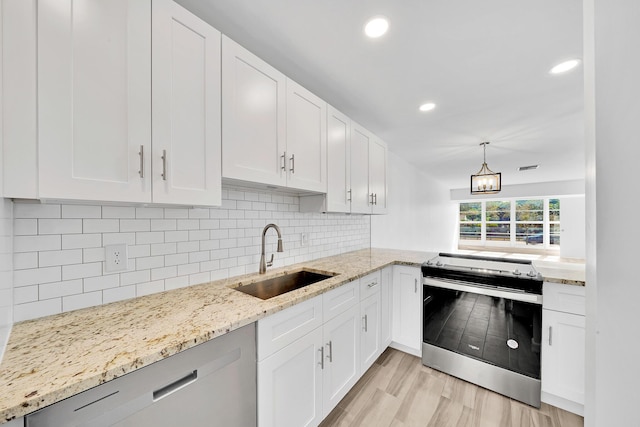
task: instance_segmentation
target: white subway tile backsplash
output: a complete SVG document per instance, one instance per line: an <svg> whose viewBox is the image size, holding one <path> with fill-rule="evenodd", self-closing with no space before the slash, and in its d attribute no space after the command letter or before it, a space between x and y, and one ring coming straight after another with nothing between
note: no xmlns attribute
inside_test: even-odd
<svg viewBox="0 0 640 427"><path fill-rule="evenodd" d="M135 207L129 207L107 206L102 206L102 218L106 219L111 218L118 218L116 219L128 218L132 219L135 218Z"/></svg>
<svg viewBox="0 0 640 427"><path fill-rule="evenodd" d="M15 305L16 319L21 320L93 305L102 304L161 291L257 271L263 226L275 222L282 229L285 253L276 254L275 266L280 266L369 247L369 216L299 213L299 197L224 186L222 208L173 208L89 205L45 205L21 202L14 203L14 247L13 260L17 287L23 288ZM118 243L128 244L129 270L121 273L104 273L104 246ZM270 231L267 235L267 254L275 253L277 236ZM300 247L300 235L303 231L309 235L308 246Z"/></svg>
<svg viewBox="0 0 640 427"><path fill-rule="evenodd" d="M39 285L39 299L44 300L70 295L79 294L83 293L83 280L80 279L66 281L49 283Z"/></svg>
<svg viewBox="0 0 640 427"><path fill-rule="evenodd" d="M149 270L141 270L137 271L128 272L120 274L120 286L125 286L135 284L142 283L150 281L151 274Z"/></svg>
<svg viewBox="0 0 640 427"><path fill-rule="evenodd" d="M109 275L87 278L84 279L83 289L85 293L95 291L111 288L118 287L120 284L120 274L111 274Z"/></svg>
<svg viewBox="0 0 640 427"><path fill-rule="evenodd" d="M102 291L96 291L94 292L88 292L81 294L62 297L62 307L63 311L69 311L103 304L102 303Z"/></svg>
<svg viewBox="0 0 640 427"><path fill-rule="evenodd" d="M27 235L38 235L38 219L15 219L14 222L14 236Z"/></svg>
<svg viewBox="0 0 640 427"><path fill-rule="evenodd" d="M93 277L102 275L102 262L94 262L92 263L78 264L72 265L62 266L62 280L69 280L81 278Z"/></svg>
<svg viewBox="0 0 640 427"><path fill-rule="evenodd" d="M136 286L132 285L128 286L107 289L103 290L103 304L119 301L136 297Z"/></svg>
<svg viewBox="0 0 640 427"><path fill-rule="evenodd" d="M27 252L25 253L18 253L14 254L13 259L13 264L14 270L30 269L38 267L38 252Z"/></svg>
<svg viewBox="0 0 640 427"><path fill-rule="evenodd" d="M14 304L20 304L38 301L38 285L28 286L18 287L14 288L13 298L14 300Z"/></svg>
<svg viewBox="0 0 640 427"><path fill-rule="evenodd" d="M138 297L164 291L164 280L160 280L152 282L148 282L135 285L136 287L136 294Z"/></svg>
<svg viewBox="0 0 640 427"><path fill-rule="evenodd" d="M102 234L69 234L67 235L62 235L62 249L72 249L91 248L102 247Z"/></svg>
<svg viewBox="0 0 640 427"><path fill-rule="evenodd" d="M14 286L16 287L40 284L41 283L55 282L61 280L61 267L57 266L58 267L34 268L35 269L18 270L14 271Z"/></svg>
<svg viewBox="0 0 640 427"><path fill-rule="evenodd" d="M110 233L119 231L119 219L83 219L83 233Z"/></svg>
<svg viewBox="0 0 640 427"><path fill-rule="evenodd" d="M27 252L33 252L51 250L57 250L61 249L61 235L53 235L41 236L14 236L14 253Z"/></svg>
<svg viewBox="0 0 640 427"><path fill-rule="evenodd" d="M28 203L14 203L14 218L61 218L61 206L54 204L43 204L26 202Z"/></svg>
<svg viewBox="0 0 640 427"><path fill-rule="evenodd" d="M92 205L62 205L62 218L102 218L102 210L100 206Z"/></svg>
<svg viewBox="0 0 640 427"><path fill-rule="evenodd" d="M164 209L157 207L142 207L140 208L136 208L136 218L144 218L148 219L155 218L164 218Z"/></svg>
<svg viewBox="0 0 640 427"><path fill-rule="evenodd" d="M28 303L14 305L14 322L22 321L44 316L61 313L62 311L62 298L54 298Z"/></svg>

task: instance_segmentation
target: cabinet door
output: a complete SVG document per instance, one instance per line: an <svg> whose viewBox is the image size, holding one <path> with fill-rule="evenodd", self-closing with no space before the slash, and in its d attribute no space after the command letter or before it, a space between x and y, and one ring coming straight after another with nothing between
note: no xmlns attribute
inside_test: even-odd
<svg viewBox="0 0 640 427"><path fill-rule="evenodd" d="M381 271L381 287L380 291L381 301L381 351L383 351L390 345L392 338L392 293L392 277L393 267L387 267Z"/></svg>
<svg viewBox="0 0 640 427"><path fill-rule="evenodd" d="M542 352L541 356L542 374L542 391L584 405L585 349L585 316L571 314L543 309L543 317Z"/></svg>
<svg viewBox="0 0 640 427"><path fill-rule="evenodd" d="M153 153L144 154L153 156L153 171L146 171L153 174L153 201L159 203L173 203L195 205L221 205L221 163L220 72L221 68L220 49L220 32L171 0L153 1Z"/></svg>
<svg viewBox="0 0 640 427"><path fill-rule="evenodd" d="M369 188L369 143L371 138L369 132L352 121L351 134L350 165L351 169L351 213L371 213L371 200Z"/></svg>
<svg viewBox="0 0 640 427"><path fill-rule="evenodd" d="M323 417L322 408L322 367L323 359L322 328L318 328L264 360L258 363L258 426L263 427L292 427L315 426L319 424Z"/></svg>
<svg viewBox="0 0 640 427"><path fill-rule="evenodd" d="M328 106L327 123L327 170L328 168L327 181L326 210L332 212L339 212L348 213L351 211L350 170L350 152L351 122L349 118L331 106Z"/></svg>
<svg viewBox="0 0 640 427"><path fill-rule="evenodd" d="M421 301L421 297L422 289L420 268L401 266L393 266L393 329L392 336L393 340L401 349L416 355L421 355L421 310L422 306Z"/></svg>
<svg viewBox="0 0 640 427"><path fill-rule="evenodd" d="M327 112L326 102L288 78L286 86L287 92L286 108L287 112L286 123L287 130L286 137L287 153L288 187L325 193L327 189Z"/></svg>
<svg viewBox="0 0 640 427"><path fill-rule="evenodd" d="M369 149L369 178L370 192L374 194L372 209L372 213L377 214L383 214L387 212L387 150L386 146L382 141L372 138Z"/></svg>
<svg viewBox="0 0 640 427"><path fill-rule="evenodd" d="M356 305L324 324L324 356L325 354L323 377L323 416L327 415L356 383L360 376L359 340L360 326L359 305Z"/></svg>
<svg viewBox="0 0 640 427"><path fill-rule="evenodd" d="M151 181L148 174L141 176L142 169L148 171L150 163L147 155L142 166L139 151L151 152L151 2L147 0L110 1L40 0L38 4L38 129L39 198L49 198L143 202L151 202Z"/></svg>
<svg viewBox="0 0 640 427"><path fill-rule="evenodd" d="M379 355L381 346L380 341L380 294L376 293L361 302L360 311L361 317L360 346L360 365L362 374L372 365Z"/></svg>
<svg viewBox="0 0 640 427"><path fill-rule="evenodd" d="M224 35L222 41L222 123L222 133L223 177L241 180L281 186L286 186L285 158L286 106L286 83L284 75Z"/></svg>

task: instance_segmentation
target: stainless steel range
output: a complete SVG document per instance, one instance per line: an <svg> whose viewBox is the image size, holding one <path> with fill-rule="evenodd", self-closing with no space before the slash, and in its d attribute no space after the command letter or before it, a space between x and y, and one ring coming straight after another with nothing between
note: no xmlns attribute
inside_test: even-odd
<svg viewBox="0 0 640 427"><path fill-rule="evenodd" d="M423 364L497 392L536 407L540 407L541 388L540 377L540 351L543 278L529 261L441 253L422 265L424 306L423 315L423 345L422 358Z"/></svg>

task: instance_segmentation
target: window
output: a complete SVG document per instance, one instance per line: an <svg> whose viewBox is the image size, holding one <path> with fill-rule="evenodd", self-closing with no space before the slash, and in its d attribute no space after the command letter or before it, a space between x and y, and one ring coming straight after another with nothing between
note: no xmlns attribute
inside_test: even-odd
<svg viewBox="0 0 640 427"><path fill-rule="evenodd" d="M460 224L460 239L471 240L481 240L482 216L482 205L479 201L478 203L460 203L460 210L459 218Z"/></svg>
<svg viewBox="0 0 640 427"><path fill-rule="evenodd" d="M460 202L459 219L460 228L459 237L461 245L513 247L520 247L559 248L560 242L560 199L539 198L540 199L488 200L480 202Z"/></svg>

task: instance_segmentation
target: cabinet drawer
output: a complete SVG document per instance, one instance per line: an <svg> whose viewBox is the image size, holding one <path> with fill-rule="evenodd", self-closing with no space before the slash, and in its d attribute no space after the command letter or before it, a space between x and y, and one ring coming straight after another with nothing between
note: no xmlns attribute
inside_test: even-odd
<svg viewBox="0 0 640 427"><path fill-rule="evenodd" d="M262 360L272 354L295 341L299 338L310 332L322 324L322 294L309 300L295 305L258 321L258 329L257 350L258 360Z"/></svg>
<svg viewBox="0 0 640 427"><path fill-rule="evenodd" d="M370 296L375 294L379 294L380 290L381 276L380 270L365 276L360 279L360 299L363 300Z"/></svg>
<svg viewBox="0 0 640 427"><path fill-rule="evenodd" d="M569 285L548 282L543 283L543 308L558 311L581 315L585 315L585 307L586 303L585 296L585 287L581 286Z"/></svg>
<svg viewBox="0 0 640 427"><path fill-rule="evenodd" d="M322 295L323 299L323 315L324 323L341 313L359 303L360 299L359 294L359 286L360 282L356 280L341 286L333 290Z"/></svg>

